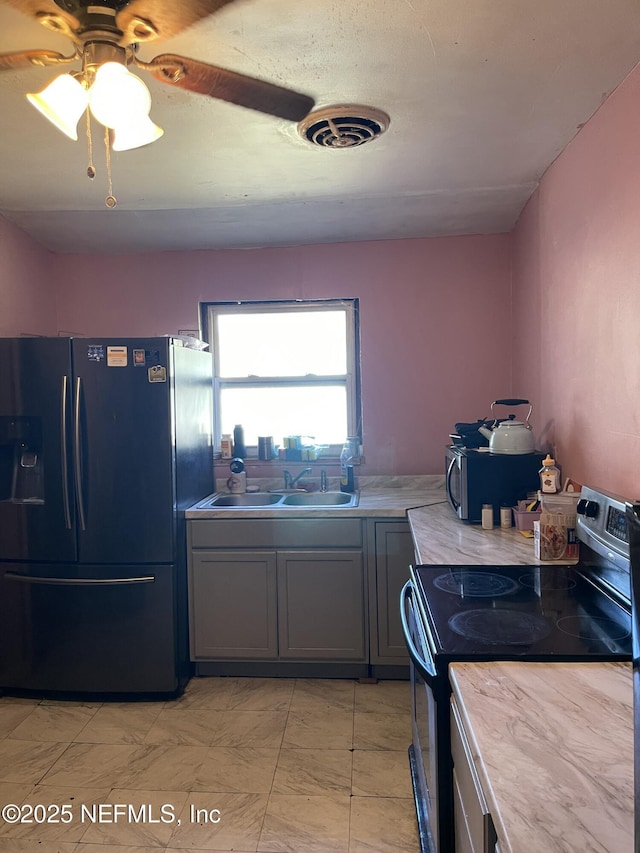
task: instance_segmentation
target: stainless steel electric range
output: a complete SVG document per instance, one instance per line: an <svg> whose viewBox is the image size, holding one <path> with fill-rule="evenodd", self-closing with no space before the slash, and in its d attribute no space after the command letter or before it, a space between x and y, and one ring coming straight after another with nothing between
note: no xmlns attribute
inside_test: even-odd
<svg viewBox="0 0 640 853"><path fill-rule="evenodd" d="M410 758L422 853L454 853L452 762L450 746L450 687L447 668L450 662L505 660L532 661L593 661L632 660L629 552L624 500L585 487L578 505L578 536L582 544L579 565L429 565L412 567L410 579L403 589L401 610L405 639L411 660L413 732Z"/></svg>

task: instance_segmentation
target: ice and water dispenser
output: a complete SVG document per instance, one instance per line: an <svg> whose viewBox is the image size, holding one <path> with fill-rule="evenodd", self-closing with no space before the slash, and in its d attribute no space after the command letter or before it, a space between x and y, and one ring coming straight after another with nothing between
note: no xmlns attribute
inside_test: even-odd
<svg viewBox="0 0 640 853"><path fill-rule="evenodd" d="M44 488L42 443L42 427L40 418L0 416L0 501L7 501L17 503L44 503Z"/></svg>

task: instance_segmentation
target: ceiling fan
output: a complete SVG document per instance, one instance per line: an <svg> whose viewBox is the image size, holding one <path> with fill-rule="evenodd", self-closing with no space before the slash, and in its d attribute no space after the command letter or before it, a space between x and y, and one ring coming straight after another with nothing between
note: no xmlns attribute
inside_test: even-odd
<svg viewBox="0 0 640 853"><path fill-rule="evenodd" d="M29 50L0 54L0 70L13 70L31 66L57 66L82 59L84 74L91 74L101 63L112 60L126 66L131 64L149 73L157 80L186 90L239 105L288 120L299 121L315 106L311 97L276 85L191 58L172 54L160 54L147 63L135 56L140 43L169 39L194 24L217 12L234 0L0 0L4 4L23 12L48 28L69 37L74 44L75 51L70 57L51 50Z"/></svg>
<svg viewBox="0 0 640 853"><path fill-rule="evenodd" d="M214 14L234 0L0 0L73 41L74 52L68 56L52 50L36 49L0 54L0 72L35 66L59 66L82 60L81 72L59 74L41 93L27 95L28 100L60 130L72 139L78 140L77 125L82 114L86 114L88 150L87 176L93 180L96 174L93 158L91 116L104 126L108 191L105 202L108 209L116 206L111 173L111 150L124 151L154 142L163 135L163 130L150 119L151 95L143 80L128 71L130 64L147 72L160 82L292 121L300 121L312 110L315 101L307 95L191 58L173 54L161 54L146 63L136 56L139 44L171 38L192 25Z"/></svg>

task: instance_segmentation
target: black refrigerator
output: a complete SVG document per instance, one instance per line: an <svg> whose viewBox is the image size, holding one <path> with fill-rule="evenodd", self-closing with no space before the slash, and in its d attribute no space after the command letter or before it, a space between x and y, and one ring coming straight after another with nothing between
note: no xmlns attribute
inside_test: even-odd
<svg viewBox="0 0 640 853"><path fill-rule="evenodd" d="M169 698L180 695L190 675L187 615L186 551L184 509L214 491L212 441L212 355L183 346L169 337L131 339L41 338L0 339L0 693L98 699Z"/></svg>

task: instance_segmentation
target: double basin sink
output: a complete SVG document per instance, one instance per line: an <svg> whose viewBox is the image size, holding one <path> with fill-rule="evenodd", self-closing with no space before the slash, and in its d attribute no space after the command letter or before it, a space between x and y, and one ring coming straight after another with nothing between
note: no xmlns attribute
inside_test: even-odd
<svg viewBox="0 0 640 853"><path fill-rule="evenodd" d="M291 492L281 492L230 494L219 494L209 498L197 505L197 509L240 508L254 509L259 508L277 509L292 508L312 508L316 507L327 508L335 507L340 508L354 507L358 505L358 495L344 493L339 491L317 492L305 492L301 491Z"/></svg>

